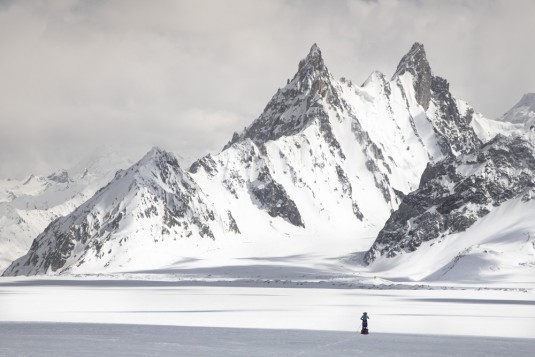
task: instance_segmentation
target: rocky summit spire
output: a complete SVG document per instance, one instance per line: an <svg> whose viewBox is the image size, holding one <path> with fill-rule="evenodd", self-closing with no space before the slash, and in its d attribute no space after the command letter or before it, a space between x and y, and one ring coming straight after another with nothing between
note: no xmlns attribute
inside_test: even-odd
<svg viewBox="0 0 535 357"><path fill-rule="evenodd" d="M329 87L331 86L331 76L324 62L320 48L314 42L307 56L299 62L298 70L292 80L292 84L289 86L296 88L302 93L308 93L312 95L318 94L322 97L326 97L330 91L332 92Z"/></svg>
<svg viewBox="0 0 535 357"><path fill-rule="evenodd" d="M535 93L527 93L523 95L520 101L516 104L499 119L505 121L518 124L521 123L527 126L528 128L535 124Z"/></svg>
<svg viewBox="0 0 535 357"><path fill-rule="evenodd" d="M299 71L302 71L304 69L310 70L310 69L314 70L321 71L325 69L325 67L320 48L314 43L305 59L301 60L299 64Z"/></svg>
<svg viewBox="0 0 535 357"><path fill-rule="evenodd" d="M431 85L432 75L430 66L427 60L425 50L423 45L417 42L415 42L409 51L401 60L398 65L395 73L393 79L401 76L408 72L414 77L414 88L417 102L425 109L427 110L431 94Z"/></svg>
<svg viewBox="0 0 535 357"><path fill-rule="evenodd" d="M297 79L301 82L323 76L328 76L329 72L324 62L320 48L314 43L311 48L308 54L304 59L299 62L298 71L295 76L293 80Z"/></svg>
<svg viewBox="0 0 535 357"><path fill-rule="evenodd" d="M327 118L326 107L330 106L341 107L341 100L339 94L333 84L333 79L324 62L320 48L314 43L307 56L299 62L298 70L292 80L283 88L279 89L267 105L263 112L241 135L236 134L225 147L226 148L239 141L248 138L257 144L262 144L270 140L275 140L283 136L289 136L298 133L320 117Z"/></svg>

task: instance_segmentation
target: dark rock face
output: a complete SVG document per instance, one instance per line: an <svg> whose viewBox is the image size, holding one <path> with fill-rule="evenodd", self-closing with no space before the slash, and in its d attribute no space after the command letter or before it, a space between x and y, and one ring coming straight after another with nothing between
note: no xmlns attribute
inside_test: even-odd
<svg viewBox="0 0 535 357"><path fill-rule="evenodd" d="M202 168L210 175L213 176L217 173L217 165L214 160L211 154L209 154L198 160L193 163L188 171L192 173L197 173L201 167Z"/></svg>
<svg viewBox="0 0 535 357"><path fill-rule="evenodd" d="M411 73L415 79L414 85L416 101L427 111L431 97L431 91L432 75L431 70L423 45L415 42L409 52L401 59L395 72L394 77L402 75L407 72Z"/></svg>
<svg viewBox="0 0 535 357"><path fill-rule="evenodd" d="M238 141L249 138L259 147L267 141L275 140L283 136L290 136L298 133L318 119L321 124L326 125L324 118L328 116L321 102L325 102L329 105L340 106L341 100L338 93L332 84L333 79L324 63L321 52L318 46L314 44L306 58L299 63L298 71L288 85L278 91L267 105L260 117L251 124L241 135L235 134L230 142L226 145L225 149Z"/></svg>
<svg viewBox="0 0 535 357"><path fill-rule="evenodd" d="M398 210L393 213L384 226L370 250L365 254L365 260L368 264L380 256L392 257L402 252L414 251L425 241L435 239L443 235L464 231L472 225L477 219L486 215L491 209L507 200L521 196L535 186L535 165L534 148L530 143L519 137L511 138L499 135L496 138L471 154L462 155L457 158L450 157L433 165L428 165L422 176L419 189L407 195L403 200Z"/></svg>
<svg viewBox="0 0 535 357"><path fill-rule="evenodd" d="M67 183L71 181L71 180L67 171L65 170L61 170L52 174L47 177L48 180L53 181L59 183Z"/></svg>
<svg viewBox="0 0 535 357"><path fill-rule="evenodd" d="M433 122L434 131L439 141L439 146L443 155L458 155L464 153L468 153L480 146L481 142L470 125L472 118L473 111L469 111L464 115L460 113L456 102L449 90L449 84L445 79L433 75L422 44L415 43L410 50L401 60L393 77L393 81L398 77L398 86L402 87L399 81L399 77L406 73L410 73L414 78L414 83L415 97L417 101L426 111L430 109L432 103L436 109L437 118ZM411 117L411 125L415 126Z"/></svg>
<svg viewBox="0 0 535 357"><path fill-rule="evenodd" d="M458 107L454 99L449 90L449 83L441 77L435 76L432 80L431 88L432 92L432 99L438 110L439 115L434 124L435 132L440 139L442 152L446 155L457 155L461 153L466 154L476 149L482 144L470 124L472 120L473 111L469 110L464 116L459 112Z"/></svg>
<svg viewBox="0 0 535 357"><path fill-rule="evenodd" d="M231 212L227 210L227 214L228 222L227 231L239 234L241 233L235 220Z"/></svg>
<svg viewBox="0 0 535 357"><path fill-rule="evenodd" d="M289 196L282 185L281 185L274 180L267 169L264 169L259 175L256 181L252 182L249 186L250 193L253 199L258 204L260 208L266 210L271 217L280 217L286 220L296 226L305 227L299 211L295 203Z"/></svg>

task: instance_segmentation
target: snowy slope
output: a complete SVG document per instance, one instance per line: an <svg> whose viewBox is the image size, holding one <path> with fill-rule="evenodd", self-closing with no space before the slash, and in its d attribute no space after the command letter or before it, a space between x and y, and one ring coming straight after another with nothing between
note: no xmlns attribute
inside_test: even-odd
<svg viewBox="0 0 535 357"><path fill-rule="evenodd" d="M420 279L459 281L525 281L535 273L535 224L533 219L535 206L535 164L533 135L508 137L499 135L474 153L444 160L428 167L423 175L419 189L407 196L397 211L389 218L372 247L366 254L366 262L371 264L372 271Z"/></svg>
<svg viewBox="0 0 535 357"><path fill-rule="evenodd" d="M60 170L46 177L31 175L26 180L0 180L0 270L4 269L15 259L26 253L30 247L33 239L46 228L48 224L60 216L67 215L89 198L101 187L111 180L118 169L127 167L133 163L127 155L111 148L103 148L81 160L74 166L67 170Z"/></svg>
<svg viewBox="0 0 535 357"><path fill-rule="evenodd" d="M389 278L408 278L421 281L442 281L466 283L492 283L515 282L520 284L532 281L535 274L535 224L533 218L535 214L535 200L526 201L519 197L506 202L495 208L487 215L475 223L465 231L446 235L436 240L424 242L416 251L409 254L401 254L389 259L379 259L370 266L370 272Z"/></svg>
<svg viewBox="0 0 535 357"><path fill-rule="evenodd" d="M499 119L499 120L516 124L521 124L526 129L528 129L535 125L535 93L527 93L523 95L520 101L516 104Z"/></svg>
<svg viewBox="0 0 535 357"><path fill-rule="evenodd" d="M59 218L48 226L46 230L35 239L28 254L13 263L6 273L25 274L48 273L80 266L90 271L94 269L104 269L111 265L115 270L134 260L131 268L138 264L143 268L152 264L171 263L177 256L177 245L184 241L177 242L177 237L187 242L192 242L191 236L213 239L214 233L209 223L218 219L202 191L180 167L175 155L153 147L142 159L127 170L117 172L114 179L91 198L67 216Z"/></svg>
<svg viewBox="0 0 535 357"><path fill-rule="evenodd" d="M357 232L365 228L376 229L398 205L402 196L416 188L421 174L429 160L436 160L453 153L469 151L480 143L469 123L470 108L465 106L463 114L445 87L429 89L429 103L427 112L414 98L416 84L412 72L423 70L431 79L430 71L422 45L416 44L402 60L394 77L389 82L380 72L374 72L361 88L346 80L336 81L326 67L318 47L314 45L307 57L301 62L297 73L290 82L273 97L260 117L240 134L236 134L223 152L215 157L208 156L195 163L190 170L203 189L226 206L230 203L236 206L247 204L250 184L255 182L260 172L268 172L270 179L282 188L285 196L295 203L286 213L298 215L306 234L328 235L336 226L336 231ZM250 210L246 210L246 218L233 212L239 227L251 220ZM423 69L410 67L415 56ZM254 221L253 228L262 223Z"/></svg>
<svg viewBox="0 0 535 357"><path fill-rule="evenodd" d="M320 49L315 45L299 64L297 73L286 86L278 90L259 117L240 134L236 133L220 154L201 158L185 173L169 154L154 150L67 217L57 221L38 237L28 254L9 268L5 274L34 274L68 272L122 271L169 265L184 258L207 259L241 258L259 255L286 256L305 252L320 254L329 250L338 257L360 248L364 249L405 195L417 188L421 174L429 162L468 153L480 147L481 142L474 129L474 110L453 97L446 80L433 75L422 45L416 43L402 59L390 81L381 73L375 72L359 87L344 79L336 80L326 67ZM239 242L253 243L247 248ZM172 184L159 178L171 178Z"/></svg>

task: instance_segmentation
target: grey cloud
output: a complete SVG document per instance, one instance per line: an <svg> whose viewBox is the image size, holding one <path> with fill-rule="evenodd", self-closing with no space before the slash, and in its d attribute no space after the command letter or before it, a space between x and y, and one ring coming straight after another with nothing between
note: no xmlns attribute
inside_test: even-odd
<svg viewBox="0 0 535 357"><path fill-rule="evenodd" d="M535 26L531 18L535 11L534 1L338 1L115 1L111 2L67 0L58 1L0 2L0 99L0 177L20 177L30 173L45 174L75 160L77 156L104 144L112 144L135 150L157 144L185 156L198 156L219 150L231 136L256 118L272 95L296 71L298 63L315 41L322 48L327 64L334 75L347 77L360 84L375 68L390 76L401 57L415 40L424 43L433 71L449 80L455 94L489 117L498 117L515 103L523 93L533 91L535 48L531 44Z"/></svg>

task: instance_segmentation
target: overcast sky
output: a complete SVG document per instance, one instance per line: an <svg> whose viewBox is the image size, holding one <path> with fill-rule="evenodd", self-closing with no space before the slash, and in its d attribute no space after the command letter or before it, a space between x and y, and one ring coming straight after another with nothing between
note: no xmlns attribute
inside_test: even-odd
<svg viewBox="0 0 535 357"><path fill-rule="evenodd" d="M197 1L6 1L0 0L0 178L21 178L31 173L44 174L75 163L78 158L102 145L113 144L139 155L154 144L186 157L198 157L210 152L218 152L235 131L240 131L259 115L273 94L296 72L298 64L314 42L322 49L326 64L335 77L345 76L360 85L374 69L392 76L398 62L416 40L423 43L433 72L449 80L454 95L469 102L476 110L491 118L500 116L518 101L524 92L535 92L535 0L421 1L398 0L382 1Z"/></svg>

